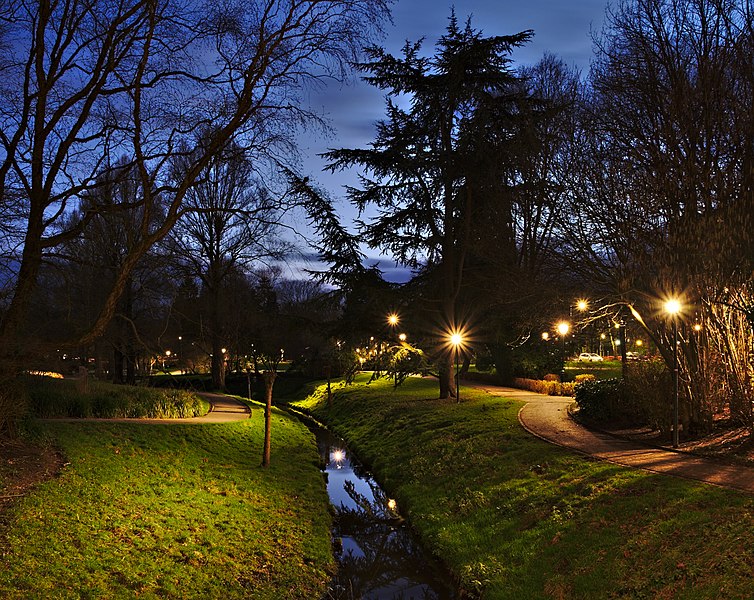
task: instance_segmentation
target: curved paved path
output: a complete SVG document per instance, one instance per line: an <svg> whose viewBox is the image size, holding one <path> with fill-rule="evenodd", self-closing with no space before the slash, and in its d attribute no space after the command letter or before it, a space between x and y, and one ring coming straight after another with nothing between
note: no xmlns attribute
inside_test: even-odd
<svg viewBox="0 0 754 600"><path fill-rule="evenodd" d="M251 416L251 409L245 404L236 399L220 393L198 392L196 394L208 401L211 405L210 411L204 416L198 417L171 419L124 419L130 422L137 421L151 423L224 423L245 420Z"/></svg>
<svg viewBox="0 0 754 600"><path fill-rule="evenodd" d="M542 395L522 390L495 386L467 384L494 395L517 399L526 403L518 413L519 421L527 431L549 442L614 463L658 473L691 479L754 494L754 467L727 465L711 459L699 457L686 452L651 446L638 442L626 440L585 428L573 420L568 413L568 406L573 403L573 398Z"/></svg>
<svg viewBox="0 0 754 600"><path fill-rule="evenodd" d="M197 393L211 404L210 411L202 417L197 417L189 419L182 419L181 422L192 421L207 423L220 423L244 420L251 416L251 409L245 404L236 399L223 394L215 393L204 393Z"/></svg>

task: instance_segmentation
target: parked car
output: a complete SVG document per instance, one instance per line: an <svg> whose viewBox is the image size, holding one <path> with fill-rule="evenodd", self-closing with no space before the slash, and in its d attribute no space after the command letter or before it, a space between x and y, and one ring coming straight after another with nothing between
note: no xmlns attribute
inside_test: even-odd
<svg viewBox="0 0 754 600"><path fill-rule="evenodd" d="M598 354L585 352L579 355L578 360L580 362L599 362L603 361L603 357Z"/></svg>
<svg viewBox="0 0 754 600"><path fill-rule="evenodd" d="M640 356L637 352L630 351L626 351L626 359L631 361L638 360L639 360Z"/></svg>

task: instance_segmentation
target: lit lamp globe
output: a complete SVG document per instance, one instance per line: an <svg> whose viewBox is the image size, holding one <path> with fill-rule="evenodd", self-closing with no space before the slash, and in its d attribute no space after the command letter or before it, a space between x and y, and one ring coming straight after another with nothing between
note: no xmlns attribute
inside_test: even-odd
<svg viewBox="0 0 754 600"><path fill-rule="evenodd" d="M665 312L672 316L677 314L681 311L681 306L680 302L676 299L671 299L666 301L664 306Z"/></svg>

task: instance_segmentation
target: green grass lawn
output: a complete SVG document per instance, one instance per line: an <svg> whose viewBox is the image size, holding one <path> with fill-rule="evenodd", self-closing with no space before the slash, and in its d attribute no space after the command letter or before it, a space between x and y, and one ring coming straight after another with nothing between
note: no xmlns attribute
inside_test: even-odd
<svg viewBox="0 0 754 600"><path fill-rule="evenodd" d="M583 374L592 374L598 379L618 378L622 376L622 364L619 360L596 362L583 362L576 360L566 361L565 367L567 372L567 379L572 380L576 375Z"/></svg>
<svg viewBox="0 0 754 600"><path fill-rule="evenodd" d="M670 477L660 476L588 459L532 437L516 421L520 403L462 387L463 403L436 400L436 381L411 379L394 393L388 381L339 389L329 411L322 393L297 403L345 437L358 457L367 463L419 532L427 548L446 561L465 590L486 599L557 598L750 598L754 584L754 499L746 495Z"/></svg>
<svg viewBox="0 0 754 600"><path fill-rule="evenodd" d="M12 509L0 536L0 598L294 598L309 599L322 597L334 567L330 539L331 516L312 435L297 421L279 412L273 416L272 465L268 470L260 468L263 426L262 411L256 409L250 421L228 424L153 425L109 423L38 423L39 433L61 449L67 463L59 477L41 485Z"/></svg>

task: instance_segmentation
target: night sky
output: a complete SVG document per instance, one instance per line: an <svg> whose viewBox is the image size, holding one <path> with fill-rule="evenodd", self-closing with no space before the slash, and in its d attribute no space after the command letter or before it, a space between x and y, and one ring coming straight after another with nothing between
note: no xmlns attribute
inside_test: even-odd
<svg viewBox="0 0 754 600"><path fill-rule="evenodd" d="M393 6L393 24L385 24L385 37L378 43L397 56L406 40L425 39L424 48L430 54L437 39L445 32L452 5L460 22L464 23L470 15L472 26L487 35L507 35L530 29L534 31L533 41L513 52L514 66L533 65L547 52L557 55L586 74L592 54L592 33L600 32L608 0L581 0L577 2L558 0L529 0L523 3L506 0L459 0L452 4L430 0L398 0ZM343 184L356 185L356 172L322 173L323 162L317 154L336 147L353 148L365 147L374 139L374 123L384 117L384 93L356 79L349 85L333 84L323 89L310 92L304 100L330 121L334 131L333 137L324 139L320 133L302 136L300 140L304 171L335 200L344 222L350 224L357 214L344 199ZM394 273L385 273L389 280L405 280L406 274L401 268ZM394 266L392 261L380 261L384 272Z"/></svg>

